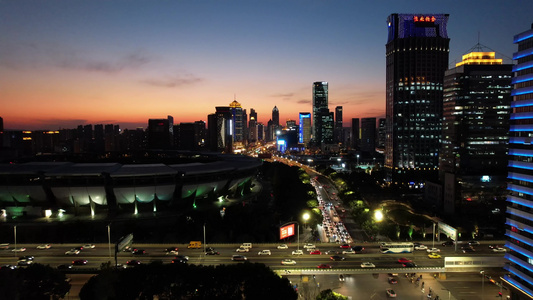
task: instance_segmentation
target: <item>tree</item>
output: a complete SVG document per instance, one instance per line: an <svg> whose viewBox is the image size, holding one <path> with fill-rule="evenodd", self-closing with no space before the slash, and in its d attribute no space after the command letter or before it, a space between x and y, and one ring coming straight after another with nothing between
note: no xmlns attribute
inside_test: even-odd
<svg viewBox="0 0 533 300"><path fill-rule="evenodd" d="M6 268L0 269L0 299L39 300L59 299L64 297L70 289L70 285L67 281L65 274L51 267L40 264L34 264L24 268L12 269Z"/></svg>
<svg viewBox="0 0 533 300"><path fill-rule="evenodd" d="M334 292L330 289L326 289L326 290L321 291L319 295L316 298L316 300L346 300L349 298L338 293Z"/></svg>

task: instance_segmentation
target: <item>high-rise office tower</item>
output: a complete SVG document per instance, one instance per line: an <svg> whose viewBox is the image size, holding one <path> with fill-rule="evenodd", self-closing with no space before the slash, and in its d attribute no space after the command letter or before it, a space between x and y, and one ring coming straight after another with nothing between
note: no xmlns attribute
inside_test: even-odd
<svg viewBox="0 0 533 300"><path fill-rule="evenodd" d="M322 134L321 113L324 109L328 109L328 82L314 82L312 91L313 103L312 127L313 129L312 134L312 138L318 145L323 141Z"/></svg>
<svg viewBox="0 0 533 300"><path fill-rule="evenodd" d="M352 118L351 135L352 136L351 141L352 145L351 145L353 149L357 149L359 148L360 136L360 129L359 118Z"/></svg>
<svg viewBox="0 0 533 300"><path fill-rule="evenodd" d="M4 147L3 146L3 136L4 128L3 119L4 118L0 117L0 148Z"/></svg>
<svg viewBox="0 0 533 300"><path fill-rule="evenodd" d="M509 122L511 111L511 86L512 64L502 64L502 59L495 59L495 52L471 52L463 56L462 62L456 64L456 67L446 71L444 82L442 146L439 157L440 164L439 171L440 180L444 183L443 210L449 214L457 212L458 206L474 202L475 204L489 202L493 203L497 199L504 200L506 193L507 161Z"/></svg>
<svg viewBox="0 0 533 300"><path fill-rule="evenodd" d="M244 139L244 134L245 130L244 128L246 120L244 117L244 112L240 103L235 100L229 105L232 117L232 124L231 122L232 129L233 141L238 143L242 143Z"/></svg>
<svg viewBox="0 0 533 300"><path fill-rule="evenodd" d="M302 112L300 113L299 114L299 143L303 143L303 144L307 145L311 139L311 114L308 112Z"/></svg>
<svg viewBox="0 0 533 300"><path fill-rule="evenodd" d="M257 123L257 140L259 141L263 141L265 138L265 131L264 124L262 123Z"/></svg>
<svg viewBox="0 0 533 300"><path fill-rule="evenodd" d="M280 125L279 118L279 110L275 105L272 111L272 121L274 126L278 129Z"/></svg>
<svg viewBox="0 0 533 300"><path fill-rule="evenodd" d="M518 45L518 51L512 55L517 64L513 68L514 76L512 80L513 86L512 97L513 95L509 147L509 163L507 208L506 214L507 218L505 224L508 241L506 245L511 251L504 254L508 262L504 267L508 273L503 279L511 285L511 300L533 299L533 241L532 237L533 229L533 178L532 174L533 166L533 146L532 142L533 130L533 84L533 23L531 29L514 36L514 43Z"/></svg>
<svg viewBox="0 0 533 300"><path fill-rule="evenodd" d="M230 107L216 107L216 113L208 115L208 133L209 149L216 152L231 153L233 152L233 116L232 111Z"/></svg>
<svg viewBox="0 0 533 300"><path fill-rule="evenodd" d="M343 107L338 105L335 109L335 119L334 138L334 142L337 143L342 143L344 139L343 138Z"/></svg>
<svg viewBox="0 0 533 300"><path fill-rule="evenodd" d="M251 142L255 142L258 140L257 127L257 115L256 111L252 108L251 110L250 108L250 119L248 124L249 134L248 140Z"/></svg>
<svg viewBox="0 0 533 300"><path fill-rule="evenodd" d="M385 147L386 131L386 119L384 118L379 118L378 123L378 143L377 148L379 148L379 152L384 151Z"/></svg>
<svg viewBox="0 0 533 300"><path fill-rule="evenodd" d="M296 123L296 121L294 120L289 119L287 120L286 121L286 126L287 130L291 129L297 126Z"/></svg>
<svg viewBox="0 0 533 300"><path fill-rule="evenodd" d="M329 111L330 110L326 108L322 108L319 112L320 134L319 133L320 139L318 140L319 144L333 144L334 138L334 113Z"/></svg>
<svg viewBox="0 0 533 300"><path fill-rule="evenodd" d="M171 137L169 128L169 124L170 120L168 119L149 119L148 124L148 148L151 149L167 150L171 149Z"/></svg>
<svg viewBox="0 0 533 300"><path fill-rule="evenodd" d="M448 66L449 46L449 40L446 27L449 15L445 14L392 14L387 18L388 28L388 41L386 45L386 115L387 121L386 128L385 163L388 183L402 185L408 184L416 187L421 186L426 179L437 180L438 170L438 157L440 146L442 107L443 85L444 73Z"/></svg>
<svg viewBox="0 0 533 300"><path fill-rule="evenodd" d="M376 118L361 118L361 132L360 149L367 152L374 153L376 146L375 140L376 142Z"/></svg>

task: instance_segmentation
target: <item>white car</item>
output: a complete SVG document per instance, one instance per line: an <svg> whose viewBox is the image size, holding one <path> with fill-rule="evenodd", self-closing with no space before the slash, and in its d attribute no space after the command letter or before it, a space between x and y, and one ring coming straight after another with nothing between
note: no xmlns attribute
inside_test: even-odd
<svg viewBox="0 0 533 300"><path fill-rule="evenodd" d="M433 253L440 252L440 249L436 248L429 248L431 249L427 249L428 254L429 253Z"/></svg>
<svg viewBox="0 0 533 300"><path fill-rule="evenodd" d="M293 252L292 250L292 255L303 255L303 250L294 250Z"/></svg>
<svg viewBox="0 0 533 300"><path fill-rule="evenodd" d="M390 289L387 289L386 292L387 296L391 298L393 298L397 297L397 295L394 290Z"/></svg>
<svg viewBox="0 0 533 300"><path fill-rule="evenodd" d="M263 250L259 252L258 251L258 255L271 255L271 251L269 250Z"/></svg>
<svg viewBox="0 0 533 300"><path fill-rule="evenodd" d="M296 261L289 259L285 259L281 261L281 264L284 265L296 265Z"/></svg>
<svg viewBox="0 0 533 300"><path fill-rule="evenodd" d="M494 252L507 252L507 249L502 247L496 247L491 250Z"/></svg>
<svg viewBox="0 0 533 300"><path fill-rule="evenodd" d="M237 248L236 251L237 252L249 252L249 248L239 247L241 248Z"/></svg>
<svg viewBox="0 0 533 300"><path fill-rule="evenodd" d="M375 268L375 265L372 263L368 262L364 262L361 264L361 268Z"/></svg>
<svg viewBox="0 0 533 300"><path fill-rule="evenodd" d="M305 249L314 249L317 247L313 244L309 243L307 244L306 244L302 247Z"/></svg>
<svg viewBox="0 0 533 300"><path fill-rule="evenodd" d="M421 245L423 244L419 245L418 245L413 248L416 250L426 250L429 248L425 245Z"/></svg>
<svg viewBox="0 0 533 300"><path fill-rule="evenodd" d="M12 252L22 252L26 251L26 248L22 247L20 248L16 248L12 249Z"/></svg>
<svg viewBox="0 0 533 300"><path fill-rule="evenodd" d="M77 255L81 252L80 251L76 249L72 249L67 251L66 250L65 255Z"/></svg>
<svg viewBox="0 0 533 300"><path fill-rule="evenodd" d="M343 249L342 254L355 254L356 253L353 249L351 250L344 250Z"/></svg>
<svg viewBox="0 0 533 300"><path fill-rule="evenodd" d="M277 248L278 249L288 249L288 246L285 244L280 244L282 245L278 245Z"/></svg>
<svg viewBox="0 0 533 300"><path fill-rule="evenodd" d="M86 244L82 246L84 249L91 249L95 248L95 245L93 244Z"/></svg>
<svg viewBox="0 0 533 300"><path fill-rule="evenodd" d="M39 245L35 248L40 249L42 250L43 249L50 249L51 247L51 245L49 244L42 244L44 245Z"/></svg>

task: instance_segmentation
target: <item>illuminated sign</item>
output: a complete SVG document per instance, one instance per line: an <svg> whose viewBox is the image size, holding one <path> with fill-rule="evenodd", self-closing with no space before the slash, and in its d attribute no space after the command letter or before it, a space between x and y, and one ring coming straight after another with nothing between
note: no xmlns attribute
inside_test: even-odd
<svg viewBox="0 0 533 300"><path fill-rule="evenodd" d="M295 224L291 224L287 226L285 226L280 228L280 239L283 239L292 236L294 236L295 232L294 233L294 228Z"/></svg>
<svg viewBox="0 0 533 300"><path fill-rule="evenodd" d="M413 16L413 21L415 22L419 22L430 23L428 22L434 23L436 21L436 17L432 16L424 16L420 15L422 16Z"/></svg>

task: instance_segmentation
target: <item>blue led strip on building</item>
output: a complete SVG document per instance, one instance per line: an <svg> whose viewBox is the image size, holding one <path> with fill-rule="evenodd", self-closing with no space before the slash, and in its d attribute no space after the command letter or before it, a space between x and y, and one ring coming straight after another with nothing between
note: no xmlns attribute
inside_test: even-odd
<svg viewBox="0 0 533 300"><path fill-rule="evenodd" d="M513 59L516 60L520 58L522 58L533 54L533 48L529 49L528 49L518 52L514 53L513 55Z"/></svg>
<svg viewBox="0 0 533 300"><path fill-rule="evenodd" d="M533 117L533 112L525 112L523 113L519 113L511 114L510 119L513 120L528 119L532 119Z"/></svg>
<svg viewBox="0 0 533 300"><path fill-rule="evenodd" d="M529 62L513 66L512 71L515 72L526 69L533 67L533 61L531 61Z"/></svg>
<svg viewBox="0 0 533 300"><path fill-rule="evenodd" d="M533 170L533 163L521 162L510 160L508 164L508 167L520 168L521 169Z"/></svg>
<svg viewBox="0 0 533 300"><path fill-rule="evenodd" d="M511 92L511 96L521 95L531 93L533 93L533 87L527 87L525 88L515 89Z"/></svg>
<svg viewBox="0 0 533 300"><path fill-rule="evenodd" d="M520 180L528 182L533 182L533 176L520 174L518 173L511 173L510 171L507 178L510 179Z"/></svg>
<svg viewBox="0 0 533 300"><path fill-rule="evenodd" d="M533 31L528 31L521 34L515 35L514 40L513 38L513 43L517 43L530 38L533 38Z"/></svg>
<svg viewBox="0 0 533 300"><path fill-rule="evenodd" d="M509 202L514 203L531 208L533 208L533 204L531 204L531 201L525 200L523 201L517 200L513 198L508 197L507 200Z"/></svg>
<svg viewBox="0 0 533 300"><path fill-rule="evenodd" d="M533 190L528 188L522 187L518 185L509 184L507 189L511 191L516 191L514 192L522 193L530 195L533 195Z"/></svg>
<svg viewBox="0 0 533 300"><path fill-rule="evenodd" d="M509 155L517 156L532 157L533 157L533 152L532 150L518 149L509 149Z"/></svg>
<svg viewBox="0 0 533 300"><path fill-rule="evenodd" d="M510 127L510 131L518 131L516 132L525 131L533 131L533 125L511 125Z"/></svg>
<svg viewBox="0 0 533 300"><path fill-rule="evenodd" d="M533 106L533 99L529 99L527 100L514 101L511 103L511 107L513 108L518 107L522 107Z"/></svg>
<svg viewBox="0 0 533 300"><path fill-rule="evenodd" d="M526 75L520 76L512 78L512 79L511 83L514 84L525 82L533 80L533 74L528 74Z"/></svg>

